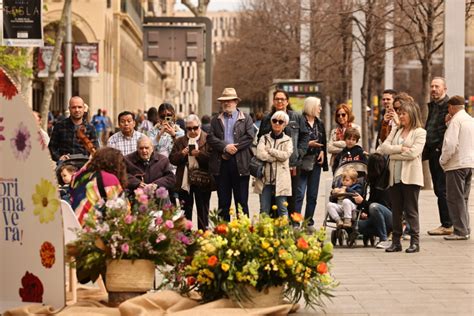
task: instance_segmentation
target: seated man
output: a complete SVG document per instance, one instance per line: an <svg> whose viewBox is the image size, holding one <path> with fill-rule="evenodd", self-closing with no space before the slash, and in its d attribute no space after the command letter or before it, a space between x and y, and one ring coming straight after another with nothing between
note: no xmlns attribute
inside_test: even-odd
<svg viewBox="0 0 474 316"><path fill-rule="evenodd" d="M173 188L175 184L175 176L171 170L168 158L158 153L154 153L152 140L146 136L142 136L137 142L137 151L125 156L125 160L128 174L128 184L127 186L129 190L134 190L137 188L142 188L147 184L153 183L160 187L164 187L169 190Z"/></svg>

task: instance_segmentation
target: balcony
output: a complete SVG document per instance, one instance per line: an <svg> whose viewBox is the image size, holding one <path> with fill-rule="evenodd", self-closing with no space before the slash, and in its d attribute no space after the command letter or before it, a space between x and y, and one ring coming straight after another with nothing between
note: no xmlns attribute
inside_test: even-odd
<svg viewBox="0 0 474 316"><path fill-rule="evenodd" d="M140 0L121 0L121 12L129 15L131 19L136 25L140 30L142 27L142 18L145 14L145 13Z"/></svg>

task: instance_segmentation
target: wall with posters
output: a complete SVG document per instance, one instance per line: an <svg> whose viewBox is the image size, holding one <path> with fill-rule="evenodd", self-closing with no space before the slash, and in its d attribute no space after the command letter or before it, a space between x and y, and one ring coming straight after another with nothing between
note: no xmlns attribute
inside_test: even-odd
<svg viewBox="0 0 474 316"><path fill-rule="evenodd" d="M0 228L0 315L7 309L26 304L39 303L47 304L59 308L65 305L65 273L63 227L58 190L54 172L55 166L50 158L48 149L41 135L31 110L4 71L0 67Z"/></svg>

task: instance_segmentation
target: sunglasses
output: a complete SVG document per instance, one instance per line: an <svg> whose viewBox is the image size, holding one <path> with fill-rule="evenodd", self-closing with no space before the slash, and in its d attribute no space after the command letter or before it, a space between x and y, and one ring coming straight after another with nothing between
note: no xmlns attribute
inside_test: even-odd
<svg viewBox="0 0 474 316"><path fill-rule="evenodd" d="M199 128L199 126L195 126L193 127L187 127L185 128L189 131L197 131Z"/></svg>
<svg viewBox="0 0 474 316"><path fill-rule="evenodd" d="M272 119L272 123L280 125L282 125L286 122L284 120Z"/></svg>
<svg viewBox="0 0 474 316"><path fill-rule="evenodd" d="M338 117L346 117L346 113L339 113L335 115Z"/></svg>
<svg viewBox="0 0 474 316"><path fill-rule="evenodd" d="M279 102L283 102L287 100L286 98L274 98L274 101Z"/></svg>

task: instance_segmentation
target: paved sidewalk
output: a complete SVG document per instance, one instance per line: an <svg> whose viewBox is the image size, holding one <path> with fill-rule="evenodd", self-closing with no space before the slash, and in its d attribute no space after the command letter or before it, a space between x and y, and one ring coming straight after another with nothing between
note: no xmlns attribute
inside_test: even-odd
<svg viewBox="0 0 474 316"><path fill-rule="evenodd" d="M300 309L296 315L441 315L474 315L474 237L467 241L446 241L441 237L431 237L425 232L439 225L438 212L436 198L432 190L421 191L419 203L420 207L420 252L415 254L397 253L385 253L383 249L364 248L360 240L354 249L335 247L333 263L333 274L340 284L334 292L335 297L330 301L326 299L326 307L322 310ZM316 213L316 224L321 225L325 212L326 196L325 179L330 179L331 175L327 171L322 178ZM251 193L249 198L251 213L258 212L259 206L258 195ZM471 191L469 207L471 218L471 227L473 227L474 207L474 187ZM211 208L217 207L217 196L214 192L211 199ZM410 241L402 241L403 248L408 247Z"/></svg>

